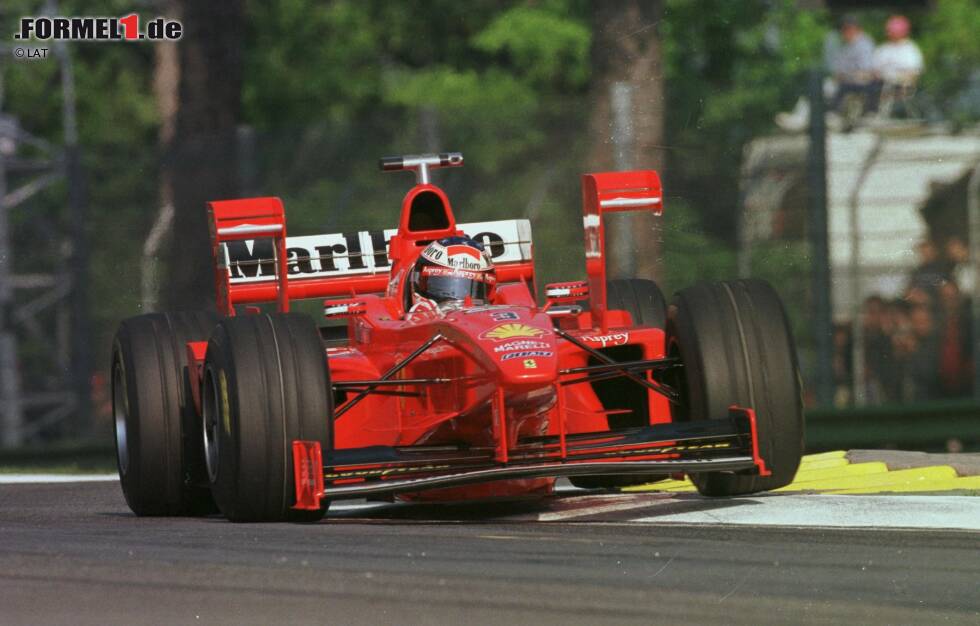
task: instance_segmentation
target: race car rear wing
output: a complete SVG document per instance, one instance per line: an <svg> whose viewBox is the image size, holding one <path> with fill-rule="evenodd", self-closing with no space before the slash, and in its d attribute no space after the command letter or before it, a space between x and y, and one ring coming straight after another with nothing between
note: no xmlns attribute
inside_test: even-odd
<svg viewBox="0 0 980 626"><path fill-rule="evenodd" d="M663 209L661 181L657 172L650 170L637 171L586 174L582 176L583 216L585 243L586 273L588 278L590 299L590 308L593 324L604 331L608 329L605 313L607 309L606 300L606 260L604 215L611 212L650 210L659 217Z"/></svg>
<svg viewBox="0 0 980 626"><path fill-rule="evenodd" d="M389 255L391 238L399 232L393 229L288 237L281 199L268 197L209 202L209 217L219 310L231 314L235 304L279 301L280 310L288 310L288 299L320 298L384 292L387 288L392 261ZM455 228L486 245L497 268L499 283L514 282L526 278L532 263L532 241L530 221L520 219L459 224Z"/></svg>

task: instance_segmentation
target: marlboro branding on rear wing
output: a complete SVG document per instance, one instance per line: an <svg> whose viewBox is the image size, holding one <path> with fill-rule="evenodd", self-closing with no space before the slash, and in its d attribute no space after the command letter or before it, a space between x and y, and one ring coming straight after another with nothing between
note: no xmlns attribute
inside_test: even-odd
<svg viewBox="0 0 980 626"><path fill-rule="evenodd" d="M391 266L387 245L398 229L381 230L287 237L286 241L287 269L290 280L352 276L388 272ZM460 224L456 227L486 246L496 265L532 261L531 229L529 220L520 219ZM276 276L274 245L272 238L228 241L223 246L224 263L232 285L275 280Z"/></svg>
<svg viewBox="0 0 980 626"><path fill-rule="evenodd" d="M226 314L233 315L235 305L277 301L279 311L289 311L289 300L383 293L389 290L390 271L394 257L392 242L399 237L398 229L287 237L285 217L281 200L275 196L210 202L208 206L218 308ZM459 224L447 220L444 231L449 234L462 232L484 243L498 268L497 277L500 283L534 280L530 224L528 220L508 220ZM427 187L418 187L416 195L429 192ZM413 245L412 239L406 239L398 246ZM431 231L436 239L442 231Z"/></svg>

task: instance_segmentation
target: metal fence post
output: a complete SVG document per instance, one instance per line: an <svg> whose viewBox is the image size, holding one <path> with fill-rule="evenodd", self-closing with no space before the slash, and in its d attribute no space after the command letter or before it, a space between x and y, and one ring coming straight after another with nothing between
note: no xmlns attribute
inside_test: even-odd
<svg viewBox="0 0 980 626"><path fill-rule="evenodd" d="M809 131L809 147L807 167L808 199L808 230L811 252L811 289L813 301L816 350L816 361L815 374L817 403L822 406L832 406L834 394L833 367L833 327L831 301L830 267L828 231L827 176L825 105L822 89L823 77L822 71L814 70L809 77L810 120Z"/></svg>
<svg viewBox="0 0 980 626"><path fill-rule="evenodd" d="M8 213L10 208L7 198L6 171L6 157L8 152L12 151L14 143L15 122L12 117L0 115L0 419L0 447L14 447L23 444L23 414L20 393L20 380L17 357L17 340L12 328L13 321L11 315L13 304L12 269L13 253L9 235Z"/></svg>

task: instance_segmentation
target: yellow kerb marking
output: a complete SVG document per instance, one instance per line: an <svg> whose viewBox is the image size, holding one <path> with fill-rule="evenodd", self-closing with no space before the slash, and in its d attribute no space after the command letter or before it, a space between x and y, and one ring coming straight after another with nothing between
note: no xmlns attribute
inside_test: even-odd
<svg viewBox="0 0 980 626"><path fill-rule="evenodd" d="M842 450L803 456L799 471L791 484L774 491L780 492L799 491L816 491L832 494L857 494L927 492L962 490L980 490L980 476L959 476L951 466L936 466L890 471L884 462L849 463ZM690 479L678 480L669 479L652 483L624 488L623 492L644 492L655 491L680 493L697 491Z"/></svg>
<svg viewBox="0 0 980 626"><path fill-rule="evenodd" d="M848 489L833 490L826 492L833 494L851 494L929 492L963 490L980 490L980 476L965 476L953 479L926 481L919 483L896 485L885 487L867 487Z"/></svg>
<svg viewBox="0 0 980 626"><path fill-rule="evenodd" d="M913 486L921 486L933 481L949 480L957 477L955 470L948 466L936 466L938 467L919 468L864 475L840 476L828 479L796 484L798 489L825 491L862 488L867 489L874 488L878 491L884 491L886 487L892 487L904 485Z"/></svg>
<svg viewBox="0 0 980 626"><path fill-rule="evenodd" d="M846 459L846 451L839 450L837 451L831 451L807 455L803 457L803 463L832 459Z"/></svg>
<svg viewBox="0 0 980 626"><path fill-rule="evenodd" d="M865 476L888 473L885 463L875 462L868 463L854 464L814 470L801 469L792 483L774 491L791 491L816 488L812 484L830 484L836 481L852 477Z"/></svg>
<svg viewBox="0 0 980 626"><path fill-rule="evenodd" d="M800 470L812 470L846 466L850 463L845 459L828 459L824 460L821 460L809 462L805 461L801 462Z"/></svg>

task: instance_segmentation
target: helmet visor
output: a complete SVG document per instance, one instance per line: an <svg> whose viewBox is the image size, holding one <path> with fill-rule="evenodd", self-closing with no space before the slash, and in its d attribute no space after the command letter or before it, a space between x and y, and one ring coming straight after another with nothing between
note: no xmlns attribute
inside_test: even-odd
<svg viewBox="0 0 980 626"><path fill-rule="evenodd" d="M495 280L492 274L435 267L425 267L419 277L418 290L420 294L437 302L442 302L450 300L465 300L468 296L475 302L482 303L486 302L490 284Z"/></svg>

